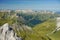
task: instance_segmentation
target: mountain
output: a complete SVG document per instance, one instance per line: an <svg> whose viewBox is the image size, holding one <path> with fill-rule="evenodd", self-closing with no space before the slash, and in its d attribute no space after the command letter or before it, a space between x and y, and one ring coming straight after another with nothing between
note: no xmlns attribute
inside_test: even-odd
<svg viewBox="0 0 60 40"><path fill-rule="evenodd" d="M31 10L30 11L24 10L24 11L20 12L21 10L19 10L19 12L16 12L14 10L11 10L10 14L9 12L0 12L0 25L1 27L0 27L0 34L1 36L0 37L1 40L4 40L2 38L10 39L11 38L11 40L16 39L16 36L19 40L55 40L55 39L58 40L60 36L60 35L58 35L60 32L59 31L55 32L53 34L51 34L53 30L54 31L56 29L56 19L57 17L60 16L59 14L52 14L53 12L52 11L50 12L50 11L33 11L33 12L31 12ZM51 34L51 35L49 35L47 36L47 34ZM59 27L57 30L60 29ZM12 38L10 37L11 34ZM2 24L3 26L1 26ZM2 30L4 30L4 32ZM59 26L59 24L58 25ZM13 30L11 31L11 30ZM15 35L15 34L17 34ZM18 11L18 10L17 11ZM33 14L32 13L33 13ZM58 22L59 22L59 21ZM7 24L6 24L7 23ZM3 25L4 24L4 25ZM5 26L4 25L5 25ZM3 35L3 36L2 35ZM56 35L56 36L55 36ZM18 37L17 36L18 36ZM58 37L58 38L57 38Z"/></svg>
<svg viewBox="0 0 60 40"><path fill-rule="evenodd" d="M0 12L8 12L12 11L8 9L6 10L0 10Z"/></svg>
<svg viewBox="0 0 60 40"><path fill-rule="evenodd" d="M44 22L40 24L35 25L35 27L33 27L33 30L40 35L46 35L52 40L60 40L60 20L59 16L56 20L52 19L51 21L51 19Z"/></svg>
<svg viewBox="0 0 60 40"><path fill-rule="evenodd" d="M22 13L20 12L25 13L32 13L34 11L32 10L26 9L28 10L15 10L16 13Z"/></svg>
<svg viewBox="0 0 60 40"><path fill-rule="evenodd" d="M60 14L60 11L57 11L54 13L59 14Z"/></svg>

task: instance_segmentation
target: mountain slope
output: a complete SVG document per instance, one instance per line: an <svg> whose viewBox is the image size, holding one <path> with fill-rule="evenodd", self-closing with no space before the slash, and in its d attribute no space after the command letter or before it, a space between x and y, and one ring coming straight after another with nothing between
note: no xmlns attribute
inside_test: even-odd
<svg viewBox="0 0 60 40"><path fill-rule="evenodd" d="M34 27L33 28L34 31L40 35L46 36L46 35L51 33L56 27L56 23L55 20L51 19L44 22L45 23L38 24ZM51 40L52 40L52 39L51 38Z"/></svg>

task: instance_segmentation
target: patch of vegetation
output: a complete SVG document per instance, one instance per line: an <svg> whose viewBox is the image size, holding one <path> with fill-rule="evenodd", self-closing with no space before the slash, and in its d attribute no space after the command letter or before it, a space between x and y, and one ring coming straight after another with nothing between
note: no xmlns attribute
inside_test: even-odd
<svg viewBox="0 0 60 40"><path fill-rule="evenodd" d="M16 20L16 18L12 18L11 20L11 16L13 15L9 15L12 13L6 12L0 12L0 26L6 23L9 23L11 26Z"/></svg>
<svg viewBox="0 0 60 40"><path fill-rule="evenodd" d="M60 40L60 31L58 31L55 33L48 36L53 40Z"/></svg>

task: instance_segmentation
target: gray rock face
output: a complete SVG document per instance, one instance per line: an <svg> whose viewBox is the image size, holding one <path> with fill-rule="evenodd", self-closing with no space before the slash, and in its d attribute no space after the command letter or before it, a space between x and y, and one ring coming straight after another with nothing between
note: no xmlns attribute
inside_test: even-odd
<svg viewBox="0 0 60 40"><path fill-rule="evenodd" d="M56 27L57 25L56 30L59 31L60 29L60 17L58 17L57 20L57 24Z"/></svg>
<svg viewBox="0 0 60 40"><path fill-rule="evenodd" d="M5 24L1 27L0 28L0 40L23 40L21 38L17 37L16 33L14 31L8 24L7 22L6 24Z"/></svg>

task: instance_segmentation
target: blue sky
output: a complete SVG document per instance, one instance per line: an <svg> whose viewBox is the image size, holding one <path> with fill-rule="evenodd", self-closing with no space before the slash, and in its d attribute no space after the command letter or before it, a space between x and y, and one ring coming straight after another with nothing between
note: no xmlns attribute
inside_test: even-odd
<svg viewBox="0 0 60 40"><path fill-rule="evenodd" d="M39 10L51 10L55 11L55 10L59 11L60 9L60 0L0 0L0 9L26 9Z"/></svg>

